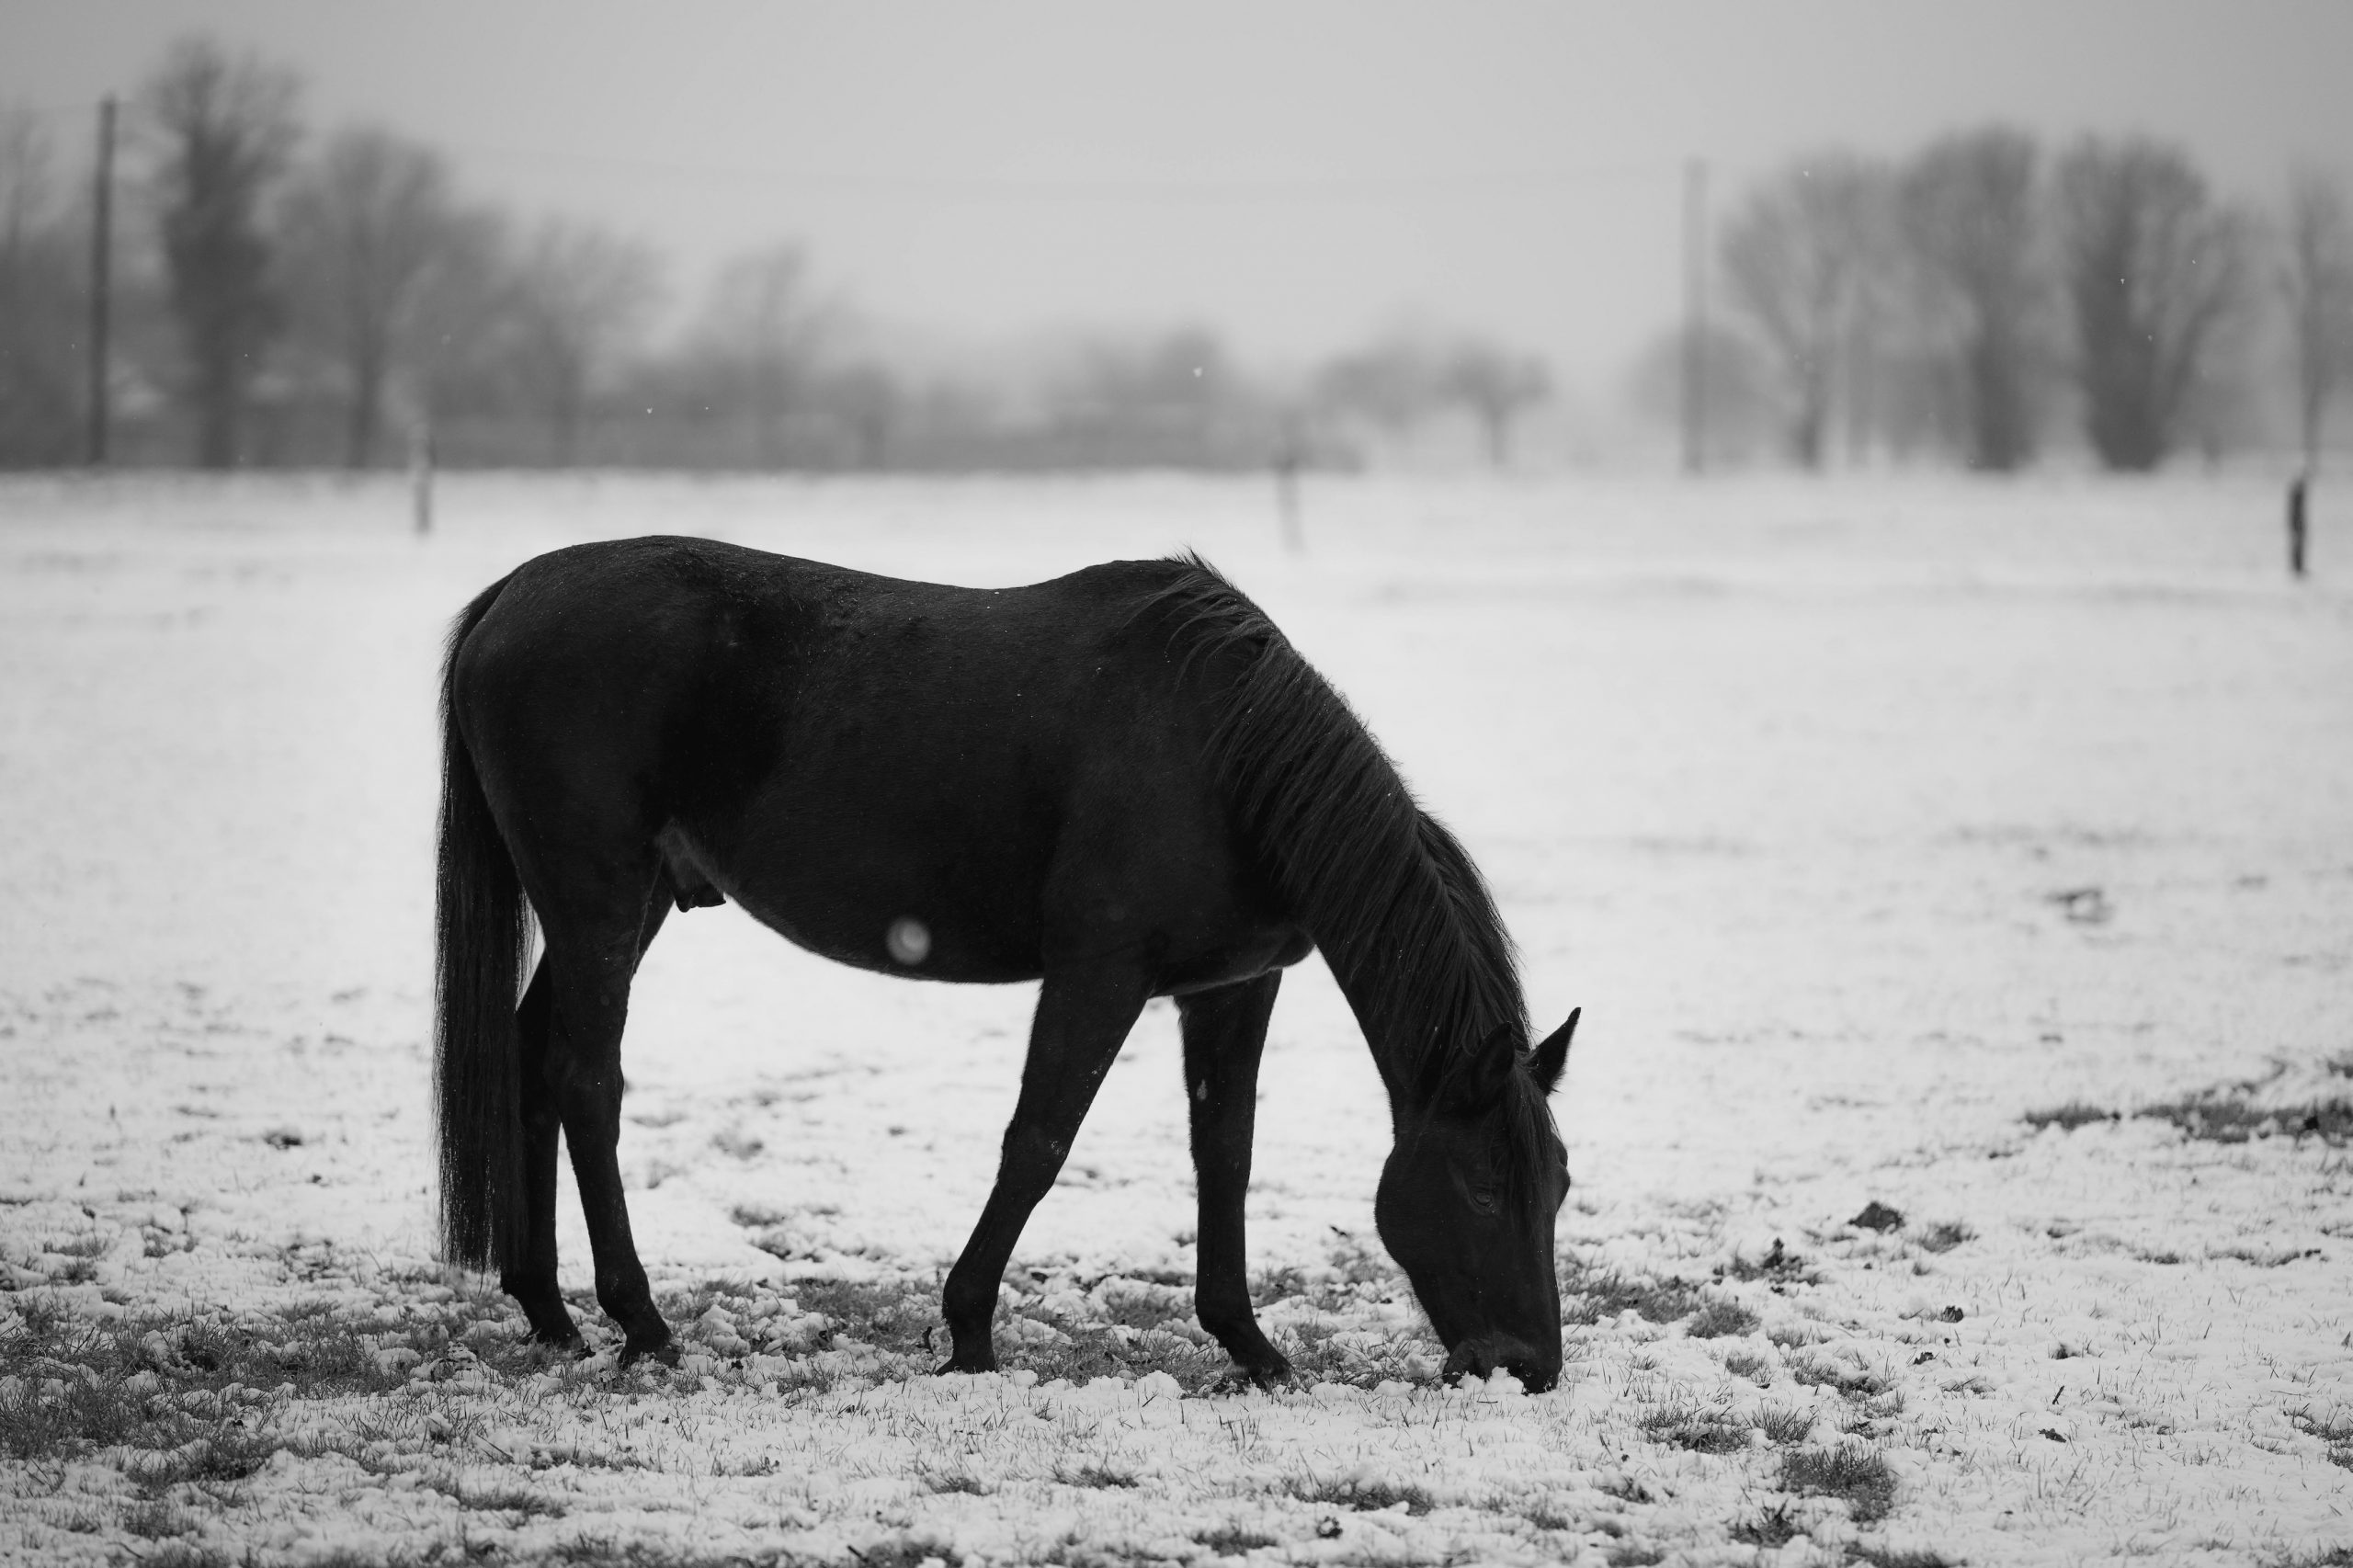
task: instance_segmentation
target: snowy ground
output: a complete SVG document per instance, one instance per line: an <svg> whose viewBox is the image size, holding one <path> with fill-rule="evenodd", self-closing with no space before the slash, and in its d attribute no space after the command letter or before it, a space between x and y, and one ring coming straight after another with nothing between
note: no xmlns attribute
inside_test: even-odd
<svg viewBox="0 0 2353 1568"><path fill-rule="evenodd" d="M1284 557L1260 486L1181 480L769 484L457 478L432 540L411 539L397 488L310 481L0 486L0 1561L565 1561L1465 1562L2279 1562L2353 1557L2353 529L2323 522L2313 584L2284 582L2272 490L2244 482L1313 483L1306 558ZM1293 971L1275 1016L1250 1224L1265 1317L1307 1373L1292 1392L1225 1394L1188 1313L1192 1213L1172 1014L1147 1014L1016 1258L997 1378L925 1377L937 1282L976 1214L1017 1080L1029 991L915 986L825 966L722 908L671 921L637 985L623 1155L639 1238L688 1344L685 1370L638 1374L538 1358L498 1298L432 1262L426 1109L434 665L446 617L496 574L562 541L688 530L904 574L991 585L1194 544L1248 587L1347 694L1495 882L1540 1025L1586 1008L1559 1107L1577 1185L1562 1221L1569 1368L1556 1393L1438 1387L1435 1346L1371 1234L1384 1123L1371 1064L1319 965ZM586 1289L586 1242L566 1187L566 1286Z"/></svg>

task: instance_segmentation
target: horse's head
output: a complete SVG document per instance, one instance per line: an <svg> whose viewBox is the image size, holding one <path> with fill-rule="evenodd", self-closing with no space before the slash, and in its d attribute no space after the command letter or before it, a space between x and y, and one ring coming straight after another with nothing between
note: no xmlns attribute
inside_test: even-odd
<svg viewBox="0 0 2353 1568"><path fill-rule="evenodd" d="M1508 1035L1494 1038L1401 1123L1377 1193L1376 1220L1383 1243L1405 1273L1448 1352L1447 1377L1506 1369L1534 1392L1552 1386L1562 1362L1560 1306L1554 1256L1554 1220L1570 1185L1563 1149L1544 1102L1561 1077L1577 1012L1558 1031L1526 1054Z"/></svg>

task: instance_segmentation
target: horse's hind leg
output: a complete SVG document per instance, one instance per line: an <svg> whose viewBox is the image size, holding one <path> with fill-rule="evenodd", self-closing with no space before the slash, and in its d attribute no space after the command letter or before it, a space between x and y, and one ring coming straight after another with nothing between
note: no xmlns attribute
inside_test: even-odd
<svg viewBox="0 0 2353 1568"><path fill-rule="evenodd" d="M619 1125L622 1094L620 1047L633 971L668 907L665 883L654 881L652 897L631 910L629 921L548 922L545 968L551 982L547 1082L552 1091L590 1233L598 1304L624 1330L623 1365L648 1355L674 1360L669 1330L653 1302L648 1281L634 1246L618 1163Z"/></svg>
<svg viewBox="0 0 2353 1568"><path fill-rule="evenodd" d="M1005 1137L998 1176L970 1239L945 1283L942 1307L954 1350L943 1371L983 1372L996 1368L990 1328L1004 1270L1029 1216L1054 1182L1093 1096L1149 994L1150 983L1139 970L1120 964L1048 971L1041 988L1019 1096Z"/></svg>
<svg viewBox="0 0 2353 1568"><path fill-rule="evenodd" d="M517 1010L518 1083L526 1204L523 1262L502 1274L501 1287L522 1305L536 1341L561 1346L577 1346L581 1337L562 1298L557 1280L556 1212L558 1135L563 1124L561 1086L574 1061L571 1050L556 1051L553 1031L554 970L549 959L542 955ZM634 940L637 961L660 927L670 903L666 886L657 883Z"/></svg>
<svg viewBox="0 0 2353 1568"><path fill-rule="evenodd" d="M536 1341L555 1346L576 1346L581 1338L558 1290L555 1233L556 1169L560 1113L549 1071L551 973L543 959L535 971L517 1011L519 1108L524 1142L525 1234L522 1264L502 1273L501 1287L522 1305Z"/></svg>
<svg viewBox="0 0 2353 1568"><path fill-rule="evenodd" d="M1241 1372L1261 1386L1286 1380L1291 1369L1286 1358L1270 1345L1257 1324L1248 1293L1245 1241L1245 1205L1251 1167L1257 1077L1268 1020L1282 974L1277 969L1255 979L1179 997L1184 1063L1199 1208L1196 1301L1199 1323L1230 1352Z"/></svg>

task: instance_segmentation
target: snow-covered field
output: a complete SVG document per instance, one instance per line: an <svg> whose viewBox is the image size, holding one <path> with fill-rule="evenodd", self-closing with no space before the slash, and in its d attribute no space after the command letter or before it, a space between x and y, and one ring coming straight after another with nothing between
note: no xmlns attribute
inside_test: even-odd
<svg viewBox="0 0 2353 1568"><path fill-rule="evenodd" d="M2080 1562L2353 1561L2353 529L2324 518L2312 584L2284 581L2274 491L2247 481L1321 483L1307 489L1308 555L1284 556L1262 485L1191 480L761 483L461 477L445 482L435 537L411 538L398 487L318 481L10 483L0 503L0 1561L42 1562L985 1561ZM1386 1126L1374 1071L1316 962L1288 979L1268 1050L1250 1223L1264 1318L1304 1370L1289 1392L1227 1393L1189 1316L1192 1208L1172 1013L1147 1013L1018 1253L997 1335L1007 1376L929 1378L937 1282L976 1215L1017 1084L1029 991L911 985L824 965L722 908L672 919L637 983L622 1156L639 1240L689 1351L678 1373L544 1359L495 1294L433 1261L426 1088L436 656L445 619L477 588L529 554L582 537L693 531L903 574L998 585L1192 544L1249 588L1346 693L1496 884L1540 1026L1586 1009L1558 1107L1577 1185L1561 1221L1569 1365L1557 1392L1438 1386L1436 1350L1370 1225ZM567 1174L564 1275L599 1333Z"/></svg>

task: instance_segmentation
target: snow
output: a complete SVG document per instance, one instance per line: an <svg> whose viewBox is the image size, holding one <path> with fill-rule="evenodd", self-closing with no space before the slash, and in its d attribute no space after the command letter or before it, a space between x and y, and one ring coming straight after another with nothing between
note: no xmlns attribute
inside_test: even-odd
<svg viewBox="0 0 2353 1568"><path fill-rule="evenodd" d="M2353 1163L2298 1119L2353 1096L2353 540L2323 525L2311 584L2284 580L2275 493L2253 480L1473 481L1328 480L1305 486L1309 554L1282 554L1269 484L1185 479L798 482L450 476L426 540L392 484L302 480L13 482L0 487L0 1338L44 1308L151 1339L133 1400L184 1399L277 1445L244 1480L163 1493L187 1540L261 1562L485 1542L519 1558L645 1545L685 1560L904 1551L905 1561L1841 1561L1852 1543L1971 1562L2268 1562L2353 1541ZM1212 1393L1164 1369L1081 1382L1034 1374L1079 1341L1188 1352L1167 1327L1105 1330L1148 1307L1183 1319L1193 1219L1173 1014L1147 1012L1017 1252L999 1377L936 1379L804 1305L810 1281L936 1282L975 1219L1017 1082L1029 989L918 986L825 965L722 907L673 919L637 983L622 1156L636 1234L688 1354L678 1373L618 1373L608 1358L517 1371L460 1329L494 1305L432 1261L426 1085L437 645L449 615L500 572L563 541L685 530L906 575L995 585L1194 545L1240 580L1346 693L1495 883L1540 1028L1586 1008L1558 1108L1577 1184L1560 1226L1566 1280L1676 1283L1755 1315L1755 1328L1708 1339L1593 1297L1555 1392L1439 1386L1437 1348L1372 1240L1371 1193L1387 1139L1377 1078L1321 965L1291 971L1269 1038L1250 1217L1253 1267L1286 1271L1261 1315L1279 1341L1321 1343L1342 1373L1275 1392ZM143 1451L105 1448L0 1459L0 1559L106 1562L135 1545ZM313 1305L371 1346L380 1392L196 1390L170 1320L213 1313L267 1335ZM1883 1456L1895 1483L1888 1515L1783 1486L1783 1455L1847 1443ZM1711 1453L1661 1439L1677 1413L1789 1420L1797 1436ZM2155 1112L2209 1090L2268 1119L2242 1142L2191 1136ZM62 1360L0 1384L0 1417L74 1397ZM565 1287L589 1288L587 1244L565 1178ZM2073 1103L2121 1114L2070 1129L2024 1119ZM1885 1231L1848 1223L1874 1200L1904 1216Z"/></svg>

